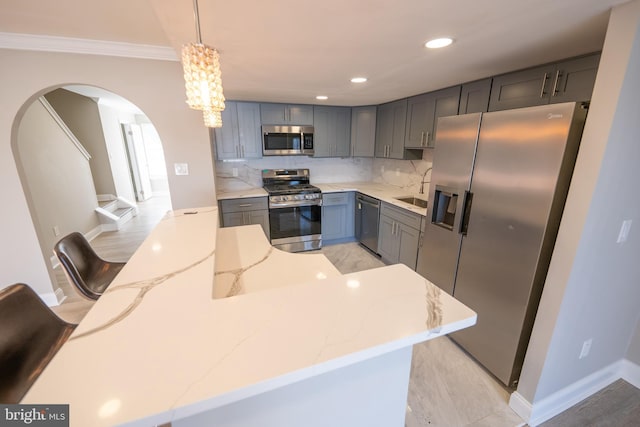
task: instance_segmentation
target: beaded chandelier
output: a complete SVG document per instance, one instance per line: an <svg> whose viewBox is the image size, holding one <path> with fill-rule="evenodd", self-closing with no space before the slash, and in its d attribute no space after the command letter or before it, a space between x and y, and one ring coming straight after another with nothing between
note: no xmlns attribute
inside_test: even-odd
<svg viewBox="0 0 640 427"><path fill-rule="evenodd" d="M198 0L194 0L194 13L198 43L190 43L182 47L182 61L187 99L187 103L190 108L203 111L204 122L207 127L222 127L221 112L225 107L220 68L219 54L217 50L202 43L199 19Z"/></svg>

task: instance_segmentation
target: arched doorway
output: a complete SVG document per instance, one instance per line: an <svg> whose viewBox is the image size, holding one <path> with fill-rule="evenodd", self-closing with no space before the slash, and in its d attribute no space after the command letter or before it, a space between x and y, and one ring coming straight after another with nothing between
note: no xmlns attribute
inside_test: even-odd
<svg viewBox="0 0 640 427"><path fill-rule="evenodd" d="M19 124L14 149L16 164L41 248L59 301L66 296L76 299L77 293L67 286L63 274L55 268L57 261L51 256L53 246L62 237L74 231L82 232L88 239L98 243L96 250L104 256L126 260L171 205L162 144L153 124L141 110L125 99L111 92L91 86L72 85L53 88L27 106ZM104 218L100 211L113 212ZM143 179L145 186L143 190L140 184Z"/></svg>

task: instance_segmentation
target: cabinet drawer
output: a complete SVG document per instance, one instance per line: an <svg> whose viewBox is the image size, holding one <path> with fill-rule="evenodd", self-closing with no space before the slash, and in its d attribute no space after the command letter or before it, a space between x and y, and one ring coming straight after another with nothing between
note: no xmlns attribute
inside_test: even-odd
<svg viewBox="0 0 640 427"><path fill-rule="evenodd" d="M422 217L421 215L408 211L405 209L388 204L383 202L381 205L380 215L385 215L399 222L416 229L419 230L421 225Z"/></svg>
<svg viewBox="0 0 640 427"><path fill-rule="evenodd" d="M220 201L220 207L223 213L250 211L268 209L268 202L267 197L254 197L252 198L228 199Z"/></svg>
<svg viewBox="0 0 640 427"><path fill-rule="evenodd" d="M323 205L326 206L339 205L343 205L348 204L349 200L349 192L341 192L339 193L333 193L323 194Z"/></svg>

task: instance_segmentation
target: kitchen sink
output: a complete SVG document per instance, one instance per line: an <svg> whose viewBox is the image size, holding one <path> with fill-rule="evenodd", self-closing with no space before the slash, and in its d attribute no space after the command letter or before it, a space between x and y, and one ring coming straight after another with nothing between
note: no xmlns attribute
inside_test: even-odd
<svg viewBox="0 0 640 427"><path fill-rule="evenodd" d="M427 208L427 205L428 201L426 200L410 196L406 196L408 197L398 197L394 199L417 206L423 208Z"/></svg>

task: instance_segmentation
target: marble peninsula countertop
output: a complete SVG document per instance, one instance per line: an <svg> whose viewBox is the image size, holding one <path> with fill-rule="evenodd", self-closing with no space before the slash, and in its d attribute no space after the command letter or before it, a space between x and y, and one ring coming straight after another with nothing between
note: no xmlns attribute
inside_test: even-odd
<svg viewBox="0 0 640 427"><path fill-rule="evenodd" d="M405 266L395 265L340 276L320 254L283 254L264 245L265 237L259 225L219 230L217 207L172 211L159 223L72 334L20 403L70 404L70 426L147 426L167 423L207 411L372 358L473 325L477 314ZM284 261L289 262L296 256L300 270L276 279ZM233 297L213 298L217 292Z"/></svg>
<svg viewBox="0 0 640 427"><path fill-rule="evenodd" d="M351 191L356 191L378 199L387 203L403 208L426 217L427 208L423 208L398 200L397 197L414 197L428 201L428 194L422 194L412 193L399 187L388 184L369 182L346 182L344 183L314 183L314 185L321 189L323 193L327 193ZM254 187L241 190L222 192L217 193L218 200L254 197L262 197L267 196L267 192L261 187Z"/></svg>

